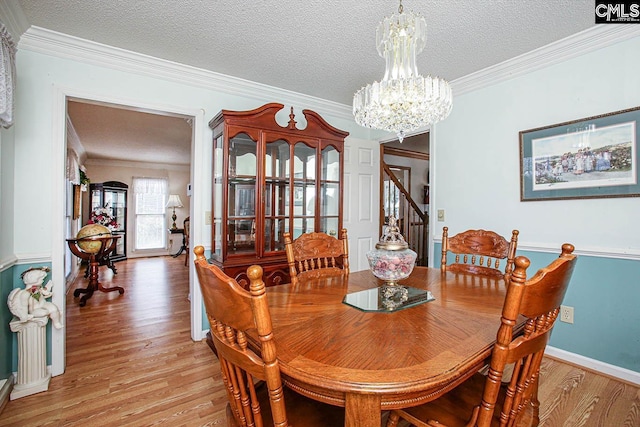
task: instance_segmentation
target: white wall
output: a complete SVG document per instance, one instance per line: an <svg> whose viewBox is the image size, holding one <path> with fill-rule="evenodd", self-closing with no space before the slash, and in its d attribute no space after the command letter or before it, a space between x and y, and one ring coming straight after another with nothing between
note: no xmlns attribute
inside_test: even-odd
<svg viewBox="0 0 640 427"><path fill-rule="evenodd" d="M640 106L640 36L632 39L499 84L456 97L450 118L436 125L431 151L435 166L431 173L435 200L432 210L445 209L445 222L434 222L435 236L439 236L443 225L447 225L453 234L471 228L491 228L507 236L513 228L520 230L520 247L560 248L561 243L569 241L581 250L607 251L640 255L640 198L591 199L558 201L520 202L519 132L525 130L625 109Z"/></svg>
<svg viewBox="0 0 640 427"><path fill-rule="evenodd" d="M107 181L120 181L130 186L127 195L127 240L126 255L131 258L147 256L165 255L177 252L181 245L181 238L167 234L167 239L175 240L173 245L168 245L164 251L152 250L135 251L135 222L134 195L132 187L134 177L159 178L166 178L169 185L169 194L178 194L184 206L176 209L176 227L182 228L184 219L189 216L190 208L190 197L187 197L186 187L190 176L190 166L159 164L153 164L131 161L102 161L89 161L85 164L87 171L87 175L93 183L99 183ZM89 216L89 191L83 194L83 224L86 224ZM166 228L168 229L172 224L172 209L167 209L166 214L167 221Z"/></svg>
<svg viewBox="0 0 640 427"><path fill-rule="evenodd" d="M131 100L129 105L149 104L164 105L168 111L191 109L203 110L207 121L223 108L243 110L255 108L267 102L285 102L280 99L262 99L243 97L187 85L54 57L21 49L18 53L18 91L20 95L16 116L16 180L21 183L22 190L14 205L14 212L18 212L15 225L16 235L15 253L20 254L39 252L50 253L52 230L59 225L51 217L42 215L42 206L52 206L53 187L59 179L53 167L64 153L53 152L53 121L56 96L59 91L77 94L97 94L105 99ZM210 206L210 179L206 172L210 169L211 155L211 130L206 125L200 130L202 139L194 142L198 151L194 155L203 173L199 182L194 182L194 189L203 197L202 206ZM330 124L338 128L362 135L362 128L342 118L332 117L319 111ZM207 244L211 232L203 228L203 234L194 238ZM297 114L310 105L294 105ZM298 122L305 126L302 118ZM288 99L285 93L282 99Z"/></svg>
<svg viewBox="0 0 640 427"><path fill-rule="evenodd" d="M492 229L507 237L513 228L520 231L517 253L531 259L528 277L558 256L562 243L574 243L579 258L563 303L574 308L574 324L556 322L550 342L556 356L640 384L640 316L637 306L640 296L640 197L520 202L519 131L526 130L640 106L640 36L628 40L504 82L456 97L451 117L436 125L432 133L431 158L432 219L436 210L445 209L445 222L432 221L432 236L439 242L443 225L449 226L450 235L472 228ZM431 249L438 252L440 246L437 242Z"/></svg>
<svg viewBox="0 0 640 427"><path fill-rule="evenodd" d="M91 54L91 48L76 40L47 44L45 34L42 38L28 34L21 39L18 54L18 95L15 131L15 181L19 184L11 207L15 220L11 227L14 231L13 252L22 260L52 260L52 282L64 284L63 265L63 250L66 236L63 230L66 97L80 98L153 110L157 110L195 117L190 181L194 185L190 206L192 244L210 246L211 226L205 224L205 212L211 207L211 132L206 123L222 109L245 110L256 108L268 102L278 102L294 107L299 128L306 126L300 111L307 108L317 112L334 127L351 132L353 136L368 139L370 133L357 125L343 113L344 108L325 101L268 87L199 72L117 51L108 56ZM53 330L52 337L53 358L52 375L62 374L64 367L64 330ZM191 313L192 339L201 339L202 310L198 288L191 282L192 308ZM285 107L276 118L281 125L286 125L289 110ZM64 294L54 294L53 302L64 310ZM74 43L82 45L76 51L69 46ZM56 56L39 52L50 52Z"/></svg>
<svg viewBox="0 0 640 427"><path fill-rule="evenodd" d="M0 175L0 272L6 266L15 261L13 249L14 243L13 223L14 219L13 208L13 198L15 190L14 181L14 133L12 128L0 130L0 170L2 173Z"/></svg>

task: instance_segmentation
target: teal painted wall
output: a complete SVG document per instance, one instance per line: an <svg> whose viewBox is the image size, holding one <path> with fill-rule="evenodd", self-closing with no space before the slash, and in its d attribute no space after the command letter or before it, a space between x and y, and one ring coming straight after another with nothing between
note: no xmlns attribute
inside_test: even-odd
<svg viewBox="0 0 640 427"><path fill-rule="evenodd" d="M20 276L26 270L32 267L49 267L51 270L51 263L43 262L42 263L19 265L14 266L0 273L0 302L0 321L2 325L0 329L0 342L2 345L0 348L0 379L7 379L13 372L17 372L18 364L18 352L17 333L11 332L9 324L13 317L6 303L8 296L12 289L17 288L22 288L24 284ZM47 365L51 365L52 361L52 354L51 321L46 326L46 339L47 343L46 356ZM45 279L45 285L51 278L51 272Z"/></svg>
<svg viewBox="0 0 640 427"><path fill-rule="evenodd" d="M640 322L638 322L638 303L640 299L640 261L580 255L577 247L578 260L568 289L562 304L574 307L574 324L556 322L549 344L554 347L589 358L634 371L640 372ZM517 255L523 255L530 259L531 263L527 273L527 277L534 275L536 271L552 262L560 253L559 247L557 253L526 251L517 250ZM439 264L441 243L434 243L434 265Z"/></svg>
<svg viewBox="0 0 640 427"><path fill-rule="evenodd" d="M14 333L12 333L9 326L12 316L6 304L7 299L9 294L13 288L13 267L0 272L0 380L9 378L12 372L14 348L13 345L13 337Z"/></svg>

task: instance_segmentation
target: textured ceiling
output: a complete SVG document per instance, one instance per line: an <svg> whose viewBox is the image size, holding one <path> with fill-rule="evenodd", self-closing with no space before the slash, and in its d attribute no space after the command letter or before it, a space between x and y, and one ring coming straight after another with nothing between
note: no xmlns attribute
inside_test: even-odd
<svg viewBox="0 0 640 427"><path fill-rule="evenodd" d="M69 0L60 1L18 0L30 24L113 46L346 104L350 104L354 92L365 84L381 79L384 73L384 60L377 55L374 31L381 19L397 11L398 2L386 0L282 0L278 1L152 0L139 1ZM427 46L418 57L418 71L452 80L514 57L594 26L593 0L404 0L405 9L424 14L428 30Z"/></svg>
<svg viewBox="0 0 640 427"><path fill-rule="evenodd" d="M83 102L69 101L67 105L68 115L89 159L96 160L134 160L152 163L190 165L190 153L192 134L191 124L183 118L160 115Z"/></svg>
<svg viewBox="0 0 640 427"><path fill-rule="evenodd" d="M278 1L154 0L66 0L62 1L18 0L29 24L112 46L349 105L356 90L368 83L381 79L384 73L384 60L378 56L375 45L375 30L381 19L397 11L399 2L387 0L282 0ZM515 57L594 26L594 0L404 0L404 9L420 13L426 18L428 31L427 45L417 59L419 72L453 80Z"/></svg>

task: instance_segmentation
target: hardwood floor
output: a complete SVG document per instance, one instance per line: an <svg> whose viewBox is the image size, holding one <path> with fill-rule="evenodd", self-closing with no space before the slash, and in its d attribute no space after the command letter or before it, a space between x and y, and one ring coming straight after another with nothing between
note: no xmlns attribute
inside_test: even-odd
<svg viewBox="0 0 640 427"><path fill-rule="evenodd" d="M8 402L0 416L0 426L203 426L225 426L226 395L222 387L217 360L204 341L193 343L190 338L190 330L187 269L182 256L177 258L165 257L135 259L117 263L118 274L114 275L106 267L101 267L101 279L105 286L120 285L126 289L125 295L96 293L82 309L73 297L74 283L67 297L66 319L67 329L67 368L65 374L51 379L49 391ZM640 427L640 388L599 375L546 357L541 372L542 382L539 392L541 404L541 426ZM77 286L84 286L85 279L80 276Z"/></svg>
<svg viewBox="0 0 640 427"><path fill-rule="evenodd" d="M119 273L115 275L105 267L100 267L100 279L106 287L120 285L125 288L125 294L96 292L82 309L72 295L75 283L66 298L67 352L67 368L63 375L52 378L48 391L9 402L0 416L0 426L144 426L159 425L182 426L212 426L225 424L226 395L221 386L219 366L215 357L205 342L193 342L190 337L190 310L188 298L188 270L181 255L177 258L163 257L136 259L115 263ZM79 287L85 287L85 279L81 276L77 281Z"/></svg>
<svg viewBox="0 0 640 427"><path fill-rule="evenodd" d="M541 426L551 427L560 426L608 427L640 427L640 387L632 385L546 357L544 358L540 374L542 379L539 391Z"/></svg>

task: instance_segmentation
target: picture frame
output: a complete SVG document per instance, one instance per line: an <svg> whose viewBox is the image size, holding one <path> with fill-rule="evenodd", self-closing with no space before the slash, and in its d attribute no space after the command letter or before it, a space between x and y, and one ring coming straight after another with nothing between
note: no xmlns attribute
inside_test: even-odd
<svg viewBox="0 0 640 427"><path fill-rule="evenodd" d="M532 201L624 197L640 197L640 182L638 178L638 170L640 166L640 155L637 145L640 140L640 107L633 108L519 132L520 154L520 201Z"/></svg>
<svg viewBox="0 0 640 427"><path fill-rule="evenodd" d="M73 210L72 219L76 220L81 217L80 216L81 196L81 186L79 185L73 185Z"/></svg>

